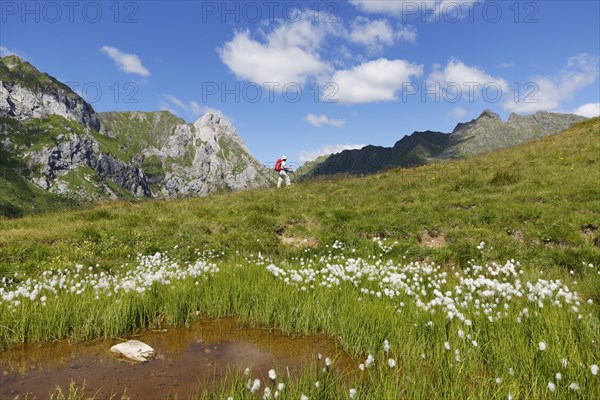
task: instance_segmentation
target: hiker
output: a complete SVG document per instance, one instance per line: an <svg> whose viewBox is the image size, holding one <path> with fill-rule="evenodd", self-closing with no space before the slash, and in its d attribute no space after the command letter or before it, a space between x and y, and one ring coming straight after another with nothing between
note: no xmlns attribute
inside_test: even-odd
<svg viewBox="0 0 600 400"><path fill-rule="evenodd" d="M280 188L283 181L285 178L286 185L290 187L290 179L287 173L291 170L286 166L287 157L284 154L281 158L276 161L275 167L275 171L277 171L279 175L278 181L277 184L277 188Z"/></svg>

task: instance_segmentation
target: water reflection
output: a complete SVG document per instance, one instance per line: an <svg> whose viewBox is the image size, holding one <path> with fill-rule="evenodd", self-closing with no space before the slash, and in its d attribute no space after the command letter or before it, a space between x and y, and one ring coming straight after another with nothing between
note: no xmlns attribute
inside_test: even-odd
<svg viewBox="0 0 600 400"><path fill-rule="evenodd" d="M86 394L104 398L113 393L120 395L125 393L133 399L161 399L176 393L181 399L198 390L204 382L224 377L228 369L252 367L252 377L266 379L269 368L288 369L293 376L319 352L337 358L336 367L339 371L351 367L352 361L333 341L322 335L292 338L271 330L241 327L233 318L201 322L190 327L172 328L165 330L152 330L119 339L97 340L73 344L64 341L42 344L25 344L9 351L0 352L0 398L13 398L18 395L22 397L27 394L46 399L58 384L65 390L72 379L78 383L86 382ZM134 338L147 343L157 351L157 359L144 364L136 364L116 358L109 350L111 346L124 340Z"/></svg>

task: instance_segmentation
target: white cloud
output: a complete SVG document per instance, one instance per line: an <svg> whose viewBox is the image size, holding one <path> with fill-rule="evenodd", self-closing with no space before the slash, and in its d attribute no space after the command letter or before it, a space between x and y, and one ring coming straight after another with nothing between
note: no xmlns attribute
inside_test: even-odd
<svg viewBox="0 0 600 400"><path fill-rule="evenodd" d="M560 71L559 74L552 76L535 76L530 78L529 82L521 86L519 102L515 102L513 96L503 104L504 109L514 112L533 112L541 110L557 110L564 101L571 101L576 91L594 83L598 75L598 58L587 54L580 54L568 59L567 66Z"/></svg>
<svg viewBox="0 0 600 400"><path fill-rule="evenodd" d="M2 57L10 55L16 54L16 53L3 46L0 46L0 57Z"/></svg>
<svg viewBox="0 0 600 400"><path fill-rule="evenodd" d="M305 116L304 120L305 120L314 126L319 127L323 125L328 125L336 127L341 127L345 124L345 120L339 119L331 119L324 114L316 115L310 113Z"/></svg>
<svg viewBox="0 0 600 400"><path fill-rule="evenodd" d="M400 40L412 42L416 41L416 31L414 27L399 25L396 31L386 19L371 20L365 17L360 16L351 21L350 28L347 37L350 42L357 43L366 46L372 52L378 52L382 51L384 47L393 45L396 40Z"/></svg>
<svg viewBox="0 0 600 400"><path fill-rule="evenodd" d="M243 79L260 84L275 82L282 85L293 82L303 85L310 76L318 76L330 70L330 66L320 58L318 51L326 36L334 33L334 24L316 24L311 21L311 17L306 16L298 22L278 21L278 26L268 34L263 35L266 39L262 42L252 38L249 31L236 32L232 40L226 43L217 50L223 63L235 74L238 79Z"/></svg>
<svg viewBox="0 0 600 400"><path fill-rule="evenodd" d="M314 160L320 156L338 153L347 150L359 149L367 145L361 144L333 144L331 145L325 145L318 149L310 151L304 150L300 152L298 158L302 163Z"/></svg>
<svg viewBox="0 0 600 400"><path fill-rule="evenodd" d="M2 46L0 46L0 57L3 57L11 55L15 55L24 60L28 60L27 59L21 52Z"/></svg>
<svg viewBox="0 0 600 400"><path fill-rule="evenodd" d="M587 103L577 108L573 113L582 116L590 118L596 117L600 116L600 103Z"/></svg>
<svg viewBox="0 0 600 400"><path fill-rule="evenodd" d="M114 47L104 45L100 50L112 59L120 70L124 72L129 73L137 74L143 77L147 77L151 75L150 71L142 65L142 63L138 56L134 54L125 53L118 49Z"/></svg>
<svg viewBox="0 0 600 400"><path fill-rule="evenodd" d="M389 60L381 57L380 59L364 63L348 70L340 70L335 72L330 80L337 85L338 92L331 97L344 104L350 104L389 101L393 101L397 99L396 94L402 87L404 83L409 83L411 77L416 77L422 75L424 66L411 63L404 60Z"/></svg>
<svg viewBox="0 0 600 400"><path fill-rule="evenodd" d="M164 100L159 103L159 107L163 110L169 111L173 114L179 114L180 111L195 119L208 113L209 113L218 115L233 123L234 119L226 115L222 110L207 106L201 105L194 101L187 103L172 95L168 94L163 94L163 98Z"/></svg>
<svg viewBox="0 0 600 400"><path fill-rule="evenodd" d="M508 94L509 89L509 85L504 79L487 74L484 70L476 66L470 66L457 59L451 59L443 70L439 65L435 65L432 72L427 79L427 89L432 91L437 89L443 99L447 101L454 101L460 99L467 100L471 102L480 97L486 87L485 93L489 93L489 99L495 99L503 94Z"/></svg>
<svg viewBox="0 0 600 400"><path fill-rule="evenodd" d="M448 115L453 118L459 119L464 117L467 113L467 110L461 107L454 107Z"/></svg>
<svg viewBox="0 0 600 400"><path fill-rule="evenodd" d="M350 0L352 4L360 10L368 13L389 14L398 16L402 15L406 18L414 15L421 14L421 20L425 21L428 20L437 22L442 21L449 21L454 22L459 19L463 19L469 16L471 11L469 9L475 5L480 5L485 0L385 0Z"/></svg>
<svg viewBox="0 0 600 400"><path fill-rule="evenodd" d="M177 115L178 113L171 105L164 101L161 101L159 104L159 109L162 111L167 111L174 115Z"/></svg>
<svg viewBox="0 0 600 400"><path fill-rule="evenodd" d="M412 26L408 25L406 26L398 25L395 35L397 39L408 42L414 42L416 41L417 33L416 29Z"/></svg>
<svg viewBox="0 0 600 400"><path fill-rule="evenodd" d="M366 12L375 13L398 15L409 13L416 8L417 10L421 11L432 8L436 2L435 0L423 0L419 1L411 0L351 0L351 3L361 10Z"/></svg>

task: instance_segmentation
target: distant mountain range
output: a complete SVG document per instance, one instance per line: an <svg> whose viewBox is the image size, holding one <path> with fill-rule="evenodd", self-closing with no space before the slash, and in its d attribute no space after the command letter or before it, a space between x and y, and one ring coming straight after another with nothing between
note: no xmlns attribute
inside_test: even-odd
<svg viewBox="0 0 600 400"><path fill-rule="evenodd" d="M218 191L260 187L271 185L275 176L251 155L233 125L218 115L208 113L191 125L166 111L154 112L123 112L95 113L94 108L67 86L14 55L0 58L0 181L0 214L17 215L48 202L58 202L62 199L89 200L148 197L174 197L184 195L204 195Z"/></svg>
<svg viewBox="0 0 600 400"><path fill-rule="evenodd" d="M562 132L577 122L587 119L578 115L543 112L538 112L532 115L523 116L513 113L506 122L502 121L499 115L489 110L484 110L478 118L466 123L459 123L451 133L433 132L435 131L415 132L402 138L392 147L368 146L354 150L345 150L340 153L324 156L303 165L298 172L299 176L310 177L343 174L359 175L380 172L391 168L416 166L443 160L465 158L520 144Z"/></svg>

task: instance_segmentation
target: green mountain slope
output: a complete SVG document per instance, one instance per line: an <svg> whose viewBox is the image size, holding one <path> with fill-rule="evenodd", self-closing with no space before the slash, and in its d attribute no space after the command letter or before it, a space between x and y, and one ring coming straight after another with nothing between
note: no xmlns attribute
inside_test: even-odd
<svg viewBox="0 0 600 400"><path fill-rule="evenodd" d="M104 112L98 114L108 136L115 138L122 146L125 152L129 155L140 154L146 149L150 147L160 148L164 146L169 137L173 135L177 126L186 123L183 119L175 116L167 111L161 111L157 112Z"/></svg>
<svg viewBox="0 0 600 400"><path fill-rule="evenodd" d="M16 171L24 167L18 161L12 158L10 153L0 150L0 216L15 217L19 217L24 215L70 207L74 205L74 202L62 196L48 192L38 187L27 180L20 175Z"/></svg>

